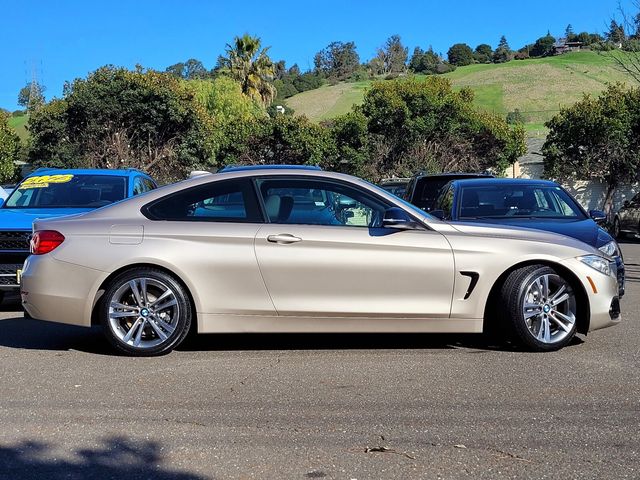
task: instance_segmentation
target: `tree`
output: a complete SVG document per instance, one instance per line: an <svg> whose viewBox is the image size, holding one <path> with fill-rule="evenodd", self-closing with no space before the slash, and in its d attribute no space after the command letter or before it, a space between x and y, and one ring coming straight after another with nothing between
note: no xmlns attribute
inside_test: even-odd
<svg viewBox="0 0 640 480"><path fill-rule="evenodd" d="M192 58L184 62L177 63L166 68L165 71L177 77L189 80L194 79L201 79L209 77L209 73L204 66L201 61Z"/></svg>
<svg viewBox="0 0 640 480"><path fill-rule="evenodd" d="M555 38L548 32L546 36L538 38L529 52L531 57L542 57L547 56L552 54L554 50Z"/></svg>
<svg viewBox="0 0 640 480"><path fill-rule="evenodd" d="M3 110L0 113L0 181L4 183L14 180L16 175L16 166L15 162L18 160L20 151L20 140L14 130L9 126L8 121L9 117Z"/></svg>
<svg viewBox="0 0 640 480"><path fill-rule="evenodd" d="M563 109L545 125L550 129L543 148L545 176L550 178L588 180L595 179L603 181L607 186L604 207L605 211L610 213L615 192L620 184L637 182L640 162L640 89L636 88L626 89L622 84L610 85L597 99L585 94L582 100L569 107Z"/></svg>
<svg viewBox="0 0 640 480"><path fill-rule="evenodd" d="M393 175L406 175L422 169L441 172L459 170L481 171L492 167L501 172L524 152L524 130L520 125L511 129L502 117L478 111L472 106L473 94L469 89L454 92L448 79L441 77L429 77L424 81L405 79L374 83L365 95L363 105L358 109L367 119L370 166L376 173L376 178Z"/></svg>
<svg viewBox="0 0 640 480"><path fill-rule="evenodd" d="M415 48L408 67L415 73L436 74L446 73L455 70L456 66L444 62L442 58L434 52L432 47L430 46L428 50L424 51L419 47Z"/></svg>
<svg viewBox="0 0 640 480"><path fill-rule="evenodd" d="M617 23L616 19L612 19L610 25L609 31L607 33L607 41L617 45L618 44L622 44L626 38L624 27L623 25Z"/></svg>
<svg viewBox="0 0 640 480"><path fill-rule="evenodd" d="M491 63L492 58L493 54L493 51L490 45L486 44L481 44L476 47L474 54L474 58L476 62L481 63Z"/></svg>
<svg viewBox="0 0 640 480"><path fill-rule="evenodd" d="M568 24L565 30L565 40L569 42L576 41L576 35L571 24Z"/></svg>
<svg viewBox="0 0 640 480"><path fill-rule="evenodd" d="M100 68L84 79L77 79L65 86L63 98L50 102L30 115L28 126L31 134L30 161L34 166L59 167L115 168L132 167L148 171L162 181L183 179L190 170L208 168L214 164L214 122L196 95L189 83L166 74L139 69L134 71L109 66Z"/></svg>
<svg viewBox="0 0 640 480"><path fill-rule="evenodd" d="M469 65L474 63L474 57L472 49L466 44L462 43L458 43L451 46L447 53L448 61L452 64L458 66L462 66Z"/></svg>
<svg viewBox="0 0 640 480"><path fill-rule="evenodd" d="M316 53L314 59L315 73L328 77L334 78L338 80L344 80L347 78L360 67L360 60L356 50L355 42L332 42L324 49Z"/></svg>
<svg viewBox="0 0 640 480"><path fill-rule="evenodd" d="M382 66L382 71L378 73L400 73L406 71L406 64L408 56L408 49L402 45L400 35L393 35L388 38L383 48L379 49L377 56Z"/></svg>
<svg viewBox="0 0 640 480"><path fill-rule="evenodd" d="M510 61L513 57L513 53L507 41L505 36L503 35L500 39L498 46L494 52L493 57L493 63L504 63Z"/></svg>
<svg viewBox="0 0 640 480"><path fill-rule="evenodd" d="M244 94L266 106L270 104L275 97L277 92L271 82L274 77L274 65L267 53L270 47L261 48L261 41L259 37L253 37L246 34L241 37L235 37L233 44L227 44L226 55L219 60L222 66L222 73L226 74L240 83Z"/></svg>
<svg viewBox="0 0 640 480"><path fill-rule="evenodd" d="M37 82L28 82L19 92L18 97L18 104L23 107L29 110L35 109L41 106L45 103L44 93L47 88Z"/></svg>

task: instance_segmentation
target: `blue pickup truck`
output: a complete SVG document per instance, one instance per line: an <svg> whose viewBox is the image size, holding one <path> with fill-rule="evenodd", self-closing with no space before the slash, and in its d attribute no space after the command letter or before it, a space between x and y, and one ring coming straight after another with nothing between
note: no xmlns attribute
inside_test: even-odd
<svg viewBox="0 0 640 480"><path fill-rule="evenodd" d="M34 219L55 217L86 212L141 193L157 188L156 182L149 175L134 169L109 170L105 169L38 169L23 179L7 199L0 202L0 300L9 294L18 294L22 266L30 251L29 241Z"/></svg>

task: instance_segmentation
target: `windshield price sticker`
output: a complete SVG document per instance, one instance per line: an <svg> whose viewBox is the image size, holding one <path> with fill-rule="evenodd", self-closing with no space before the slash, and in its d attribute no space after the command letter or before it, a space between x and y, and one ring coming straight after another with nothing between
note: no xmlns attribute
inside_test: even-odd
<svg viewBox="0 0 640 480"><path fill-rule="evenodd" d="M47 187L53 183L67 183L73 179L74 175L70 174L58 174L54 175L48 175L36 176L30 177L26 179L19 185L18 189L37 188Z"/></svg>

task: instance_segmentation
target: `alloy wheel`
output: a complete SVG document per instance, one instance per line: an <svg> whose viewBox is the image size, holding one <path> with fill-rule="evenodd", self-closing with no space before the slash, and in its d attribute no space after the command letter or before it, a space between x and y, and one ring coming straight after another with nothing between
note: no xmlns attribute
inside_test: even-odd
<svg viewBox="0 0 640 480"><path fill-rule="evenodd" d="M181 314L176 292L165 283L155 278L140 277L128 280L117 289L108 301L108 324L117 339L124 344L139 349L147 349L155 347L165 342L174 334L178 320Z"/></svg>
<svg viewBox="0 0 640 480"><path fill-rule="evenodd" d="M530 334L539 342L550 345L562 342L567 336L572 335L575 328L577 307L575 295L569 283L556 274L549 273L538 276L531 280L525 289L523 313L526 326Z"/></svg>

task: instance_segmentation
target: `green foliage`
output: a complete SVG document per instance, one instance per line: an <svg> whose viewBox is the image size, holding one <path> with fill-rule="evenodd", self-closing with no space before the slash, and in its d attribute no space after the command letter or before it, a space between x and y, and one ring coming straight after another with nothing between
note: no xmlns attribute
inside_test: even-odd
<svg viewBox="0 0 640 480"><path fill-rule="evenodd" d="M283 115L279 115L273 118L269 117L253 122L241 141L227 145L222 155L226 164L285 164L308 165L326 165L327 159L335 158L335 146L327 128L310 122L304 117L298 117Z"/></svg>
<svg viewBox="0 0 640 480"><path fill-rule="evenodd" d="M415 73L432 74L440 74L455 70L455 65L444 62L442 58L434 52L431 46L425 52L419 47L415 48L408 67Z"/></svg>
<svg viewBox="0 0 640 480"><path fill-rule="evenodd" d="M614 44L621 44L626 40L626 36L623 25L617 23L615 19L612 19L610 25L609 30L606 35L607 41Z"/></svg>
<svg viewBox="0 0 640 480"><path fill-rule="evenodd" d="M102 67L89 75L86 79L78 79L65 87L64 99L51 102L32 114L28 122L32 137L29 158L34 166L108 168L134 167L146 170L162 180L181 179L192 169L204 168L213 162L213 121L202 103L197 101L194 91L182 81L172 76L152 71L145 72L140 69L134 72L114 67Z"/></svg>
<svg viewBox="0 0 640 480"><path fill-rule="evenodd" d="M335 171L339 171L366 178L376 178L377 174L369 154L370 149L368 129L368 120L360 110L356 110L336 118L327 124L330 129L331 135L336 148L336 155L328 167Z"/></svg>
<svg viewBox="0 0 640 480"><path fill-rule="evenodd" d="M584 180L599 179L607 183L608 190L604 208L609 209L616 188L622 183L631 183L637 181L640 164L640 88L627 89L621 84L610 85L597 99L585 94L582 100L564 109L546 124L549 129L549 134L543 148L545 173L547 177L564 179L571 178Z"/></svg>
<svg viewBox="0 0 640 480"><path fill-rule="evenodd" d="M476 48L473 54L474 58L477 63L491 63L493 54L493 51L490 45L486 44L479 44Z"/></svg>
<svg viewBox="0 0 640 480"><path fill-rule="evenodd" d="M458 66L462 66L469 65L474 63L474 57L472 49L466 44L462 43L457 43L450 47L447 53L449 63Z"/></svg>
<svg viewBox="0 0 640 480"><path fill-rule="evenodd" d="M407 66L408 48L403 46L399 35L393 35L387 39L384 46L377 51L376 58L371 61L369 66L373 74L378 74L401 73L405 71Z"/></svg>
<svg viewBox="0 0 640 480"><path fill-rule="evenodd" d="M192 58L183 63L184 62L177 63L166 68L166 72L182 79L202 79L210 77L210 72L207 71L201 61Z"/></svg>
<svg viewBox="0 0 640 480"><path fill-rule="evenodd" d="M515 110L507 113L506 120L507 124L511 125L520 124L524 124L525 122L525 118L521 111L520 110L516 108Z"/></svg>
<svg viewBox="0 0 640 480"><path fill-rule="evenodd" d="M226 47L226 56L219 58L220 72L229 76L240 83L243 93L267 107L278 94L271 82L275 74L274 65L267 53L270 47L261 49L261 39L246 34L241 37L235 37L233 44Z"/></svg>
<svg viewBox="0 0 640 480"><path fill-rule="evenodd" d="M344 80L360 67L360 60L356 50L355 42L332 42L325 48L314 55L314 64L316 73L320 74L328 78L335 78L338 80Z"/></svg>
<svg viewBox="0 0 640 480"><path fill-rule="evenodd" d="M360 111L367 118L372 160L377 163L376 172L381 176L406 175L423 168L440 171L461 170L482 170L493 167L501 171L514 162L524 149L524 132L522 128L510 129L504 120L495 115L477 112L472 106L473 94L468 88L454 93L449 81L439 77L428 77L424 83L411 79L375 83L367 93Z"/></svg>
<svg viewBox="0 0 640 480"><path fill-rule="evenodd" d="M553 49L556 39L548 33L543 37L538 38L529 52L531 57L541 57L549 55L553 53Z"/></svg>
<svg viewBox="0 0 640 480"><path fill-rule="evenodd" d="M493 63L505 63L511 61L513 58L513 53L507 41L505 36L503 35L500 39L498 46L493 54Z"/></svg>
<svg viewBox="0 0 640 480"><path fill-rule="evenodd" d="M20 152L20 139L8 123L8 115L4 112L0 112L0 182L9 182L15 180L17 169L15 163L19 158Z"/></svg>
<svg viewBox="0 0 640 480"><path fill-rule="evenodd" d="M47 88L37 82L34 83L30 82L18 92L18 105L19 105L31 111L42 106L45 102L44 92Z"/></svg>

